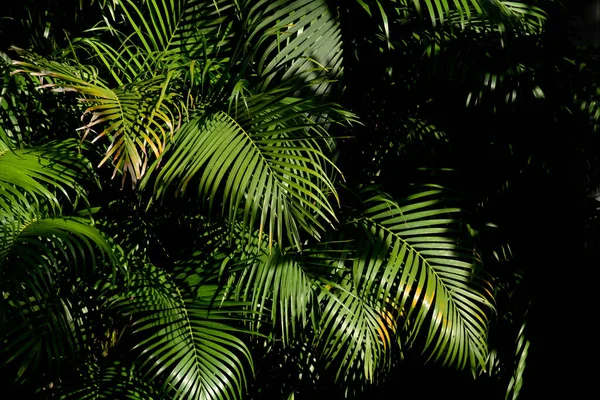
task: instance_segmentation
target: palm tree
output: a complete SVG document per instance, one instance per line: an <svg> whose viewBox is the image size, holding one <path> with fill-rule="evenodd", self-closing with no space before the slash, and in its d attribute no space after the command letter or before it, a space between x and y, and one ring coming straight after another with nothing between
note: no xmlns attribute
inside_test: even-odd
<svg viewBox="0 0 600 400"><path fill-rule="evenodd" d="M412 346L442 364L481 372L493 364L488 348L488 323L493 311L493 278L483 270L476 232L468 225L468 204L462 194L431 183L401 190L383 170L390 156L413 138L446 136L409 106L394 131L408 134L400 139L377 135L361 141L353 165L347 165L348 149L337 145L352 127L357 136L373 125L373 116L357 115L335 102L343 92L356 93L343 68L363 65L347 61L352 41L339 18L348 9L320 0L233 1L174 0L169 2L124 0L98 3L103 18L87 32L48 56L19 48L1 105L9 112L0 120L2 147L2 314L5 323L2 367L15 375L17 384L35 383L37 393L62 398L242 398L262 356L275 350L300 348L299 371L324 370L350 394L382 379ZM381 19L380 46L414 61L424 45L432 54L468 34L496 40L539 34L545 14L518 2L468 2L423 2L424 14L419 13L420 2L358 2L356 9ZM29 101L58 113L66 111L34 88L33 83L67 96L69 115L81 114L84 124L70 124L58 141L49 143L43 134L29 141L21 133L38 129L22 105ZM403 43L390 20L422 23L421 31ZM89 182L97 174L101 190ZM121 176L121 190L110 177Z"/></svg>

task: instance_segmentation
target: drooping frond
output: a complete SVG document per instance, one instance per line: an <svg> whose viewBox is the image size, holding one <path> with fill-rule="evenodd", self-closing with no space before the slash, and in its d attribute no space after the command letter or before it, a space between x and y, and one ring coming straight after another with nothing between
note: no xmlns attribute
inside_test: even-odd
<svg viewBox="0 0 600 400"><path fill-rule="evenodd" d="M461 238L459 208L448 206L440 189L423 190L396 203L378 194L365 201L367 208L354 223L366 232L356 250L353 275L356 286L389 304L403 315L404 325L412 340L419 331L426 332L425 350L429 351L434 359L463 368L467 365L475 369L484 366L487 352L486 336L488 315L492 306L490 302L491 297L486 284L477 268L478 258L473 248Z"/></svg>
<svg viewBox="0 0 600 400"><path fill-rule="evenodd" d="M114 280L117 275L116 260L112 248L99 231L82 218L66 217L45 217L30 206L24 207L14 203L10 209L0 209L0 292L4 295L0 300L0 318L6 322L0 332L0 336L4 344L0 350L3 361L1 367L14 366L19 372L15 379L19 381L42 370L60 371L67 363L74 360L81 350L90 346L91 334L88 326L81 318L87 314L73 298L73 292L93 282Z"/></svg>
<svg viewBox="0 0 600 400"><path fill-rule="evenodd" d="M487 355L487 317L491 309L491 295L477 267L477 256L460 228L460 209L451 206L442 190L430 188L396 202L378 191L367 190L362 195L370 196L361 203L366 207L356 219L348 221L343 230L354 239L345 246L353 252L347 253L345 263L321 293L323 308L320 321L319 347L329 365L336 368L336 380L345 384L356 382L375 382L391 365L394 353L417 343L437 361L462 368L469 366L474 369L484 369Z"/></svg>
<svg viewBox="0 0 600 400"><path fill-rule="evenodd" d="M86 161L77 154L78 146L77 142L68 140L60 143L51 143L41 146L18 149L14 149L10 143L0 139L0 206L9 213L10 208L19 204L25 207L30 204L42 202L56 210L60 209L62 201L67 200L74 204L81 198L85 198L85 194L79 182L89 170Z"/></svg>
<svg viewBox="0 0 600 400"><path fill-rule="evenodd" d="M259 319L263 315L267 315L273 325L278 326L284 344L288 344L295 336L300 331L307 326L311 313L316 311L318 305L315 287L311 278L292 254L282 254L279 248L275 247L270 254L264 251L249 259L236 268L231 268L232 272L239 270L230 280L236 282L235 291L235 297L248 302ZM254 325L254 329L258 331L261 325L260 319Z"/></svg>
<svg viewBox="0 0 600 400"><path fill-rule="evenodd" d="M183 289L190 293L194 293L206 283L221 283L235 300L244 302L249 310L248 325L252 331L260 332L273 330L273 337L287 347L295 340L300 340L307 331L316 330L320 312L318 296L321 289L337 278L336 273L344 259L348 257L348 250L340 247L337 243L320 243L305 247L301 253L292 248L288 248L283 251L276 245L269 249L265 240L260 241L256 234L250 238L250 242L241 224L234 224L234 232L223 224L206 222L202 225L194 252L189 257L176 263L174 275L178 280L186 283L188 287Z"/></svg>
<svg viewBox="0 0 600 400"><path fill-rule="evenodd" d="M278 242L281 248L285 237L299 249L301 241L300 227L316 238L323 227L322 221L330 223L336 217L330 198L335 198L336 193L330 177L332 166L326 154L328 136L321 123L314 120L309 113L325 109L338 112L334 107L324 107L312 101L282 96L257 95L248 98L234 115L220 111L198 115L187 123L178 134L172 147L172 152L159 173L155 185L156 196L162 197L174 189L179 193L185 192L191 184L197 186L200 197L208 202L211 209L219 207L224 215L232 221L240 216L246 228L259 224L260 237L264 231L268 235L270 243Z"/></svg>
<svg viewBox="0 0 600 400"><path fill-rule="evenodd" d="M198 79L193 76L194 66L202 72L202 79L212 63L207 57L215 57L224 44L231 21L222 24L226 15L230 20L234 2L212 2L179 0L171 2L145 2L127 1L115 3L114 13L122 15L132 33L122 33L107 19L92 31L97 32L104 31L117 37L124 45L118 48L95 38L84 38L74 41L78 49L83 48L93 60L99 62L102 70L82 65L74 53L70 64L51 61L32 53L17 49L24 61L14 62L20 69L16 72L26 72L48 81L42 87L58 91L73 91L78 93L85 104L89 106L83 114L90 114L90 119L83 129L96 132L96 139L106 135L110 142L101 164L111 159L116 170L131 176L134 182L144 175L148 161L153 158L158 158L179 122L184 106L181 100L184 96L192 96L191 90ZM181 90L178 97L172 89L176 87ZM188 79L192 82L182 85L181 79Z"/></svg>
<svg viewBox="0 0 600 400"><path fill-rule="evenodd" d="M83 128L88 132L101 127L95 139L106 136L112 141L101 164L112 158L115 170L130 174L134 182L144 174L148 161L148 152L152 152L156 158L161 154L167 141L172 134L177 120L173 95L167 93L169 77L160 76L147 80L142 80L120 88L112 89L97 77L97 71L91 68L87 69L76 68L53 61L48 61L27 52L20 51L21 55L33 62L15 61L21 68L16 72L26 72L42 78L50 78L50 82L41 86L56 91L75 91L82 96L82 101L90 105L83 114L91 114L90 120Z"/></svg>
<svg viewBox="0 0 600 400"><path fill-rule="evenodd" d="M97 229L86 218L62 216L65 208L74 209L81 200L87 205L86 194L82 186L83 181L90 172L87 161L78 153L79 145L74 139L32 147L17 147L18 141L11 140L19 125L15 122L10 134L0 138L0 293L0 318L3 322L0 332L2 367L17 370L15 380L20 383L43 371L51 371L58 376L68 363L74 361L83 349L90 347L93 340L92 328L84 321L86 313L77 298L78 291L103 279L114 280L117 276L117 261L112 247Z"/></svg>
<svg viewBox="0 0 600 400"><path fill-rule="evenodd" d="M129 291L115 303L114 310L130 318L132 322L133 336L140 338L134 349L139 354L136 360L145 378L161 386L163 391L175 399L203 398L210 399L229 399L240 398L244 388L248 365L252 366L251 357L245 344L236 335L235 318L230 317L231 313L241 309L238 303L219 300L216 286L206 285L198 289L195 297L183 297L175 281L167 274L158 268L149 265L141 268L133 278Z"/></svg>
<svg viewBox="0 0 600 400"><path fill-rule="evenodd" d="M319 343L328 368L336 367L336 380L344 384L355 382L373 383L381 373L389 369L390 365L392 345L396 331L396 323L393 316L380 300L360 291L350 283L331 286L330 291L324 291L321 297L325 303L321 318Z"/></svg>
<svg viewBox="0 0 600 400"><path fill-rule="evenodd" d="M64 259L79 263L85 263L87 258L97 250L111 258L112 250L100 234L86 219L70 217L60 217L63 206L68 205L76 206L79 199L87 203L86 194L80 183L89 170L86 161L76 153L78 148L76 141L68 141L52 143L42 146L20 149L13 149L10 144L0 140L0 212L1 232L0 263L9 263L7 257L24 257L31 263L27 270L32 270L43 265L51 267L56 257L55 251L64 255ZM46 241L56 244L56 248L43 243Z"/></svg>
<svg viewBox="0 0 600 400"><path fill-rule="evenodd" d="M52 371L52 376L59 376L66 370L69 363L77 360L79 351L91 345L89 327L79 319L81 310L67 298L67 293L61 293L62 298L56 293L60 291L56 282L49 282L46 276L29 271L29 274L21 274L2 283L3 297L0 301L0 318L3 322L0 332L0 338L3 342L0 354L2 361L0 365L4 373L11 370L16 372L10 378L15 383L20 384L39 377L45 372ZM3 280L6 276L6 272L13 272L4 268ZM17 267L28 267L24 264Z"/></svg>

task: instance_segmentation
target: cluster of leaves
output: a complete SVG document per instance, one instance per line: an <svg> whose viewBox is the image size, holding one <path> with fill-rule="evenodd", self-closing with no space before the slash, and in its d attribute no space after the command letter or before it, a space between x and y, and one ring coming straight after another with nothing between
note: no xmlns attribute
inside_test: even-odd
<svg viewBox="0 0 600 400"><path fill-rule="evenodd" d="M0 319L1 365L9 383L47 398L188 398L231 399L268 392L272 385L259 386L273 361L292 368L276 391L280 397L313 386L329 378L349 396L380 382L414 348L441 365L504 377L507 396L518 397L529 345L523 309L498 308L515 300L522 275L498 272L498 266L510 263L510 244L487 235L494 225L481 222L508 185L506 175L497 176L479 193L455 183L461 193L423 182L425 174L398 176L419 166L435 172L445 162L454 169L447 149L461 147L471 136L457 137L453 124L439 117L440 103L451 109L483 114L490 108L512 112L546 97L532 59L515 61L510 52L517 45L540 47L546 15L541 9L522 2L466 0L332 2L323 0L118 0L80 3L80 9L100 11L101 16L88 30L42 50L35 39L26 49L14 47L15 61L3 54L0 129ZM500 353L489 328L504 323L517 342ZM572 101L597 120L594 100L572 96ZM445 78L452 95L436 95Z"/></svg>

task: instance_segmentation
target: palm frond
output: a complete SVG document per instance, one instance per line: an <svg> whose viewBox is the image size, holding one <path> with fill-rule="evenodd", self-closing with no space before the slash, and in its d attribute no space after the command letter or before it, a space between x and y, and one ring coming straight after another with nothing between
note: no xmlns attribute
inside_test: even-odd
<svg viewBox="0 0 600 400"><path fill-rule="evenodd" d="M42 78L50 78L50 82L41 86L58 92L63 91L74 91L83 96L82 101L90 105L83 114L91 114L90 120L84 127L86 134L98 125L103 128L94 140L106 136L112 141L101 164L112 158L115 169L115 173L119 171L130 174L134 182L144 175L148 161L148 149L157 157L160 156L168 139L172 135L178 117L173 114L172 109L177 110L174 96L166 93L171 76L159 76L146 80L141 80L124 87L112 89L98 77L98 71L92 68L75 67L44 59L31 53L19 50L21 56L32 61L14 61L21 68L14 72L26 72Z"/></svg>
<svg viewBox="0 0 600 400"><path fill-rule="evenodd" d="M114 280L119 273L112 247L97 230L84 219L71 217L43 217L33 209L14 206L8 210L0 210L0 278L0 290L3 294L0 318L8 322L0 334L5 344L1 349L3 361L1 367L17 365L17 381L21 380L42 370L59 372L69 362L73 362L82 350L91 346L92 334L88 331L89 325L81 320L86 313L79 302L73 302L72 293L78 287L87 287L86 279L96 282Z"/></svg>
<svg viewBox="0 0 600 400"><path fill-rule="evenodd" d="M75 359L81 349L89 347L92 336L83 320L81 304L73 299L73 291L88 278L97 281L101 275L115 279L117 275L117 262L112 246L86 218L62 216L63 206L75 207L81 199L87 207L86 193L80 183L89 173L88 162L78 154L79 144L73 140L26 148L14 148L12 141L0 141L0 269L1 302L0 317L6 324L1 331L3 368L14 368L18 371L16 378L19 383L42 370L61 372L64 366Z"/></svg>
<svg viewBox="0 0 600 400"><path fill-rule="evenodd" d="M406 20L414 17L416 11L417 15L423 15L431 23L431 27L435 29L446 27L462 30L471 29L477 32L489 31L498 32L502 34L510 31L515 35L528 35L541 33L548 16L542 9L523 1L485 0L395 0L388 2L382 2L378 0L356 0L372 18L380 18L381 30L390 48L392 47L391 36L391 21Z"/></svg>
<svg viewBox="0 0 600 400"><path fill-rule="evenodd" d="M236 300L244 302L249 310L248 325L249 329L254 332L272 331L273 339L282 343L286 347L296 340L303 340L306 331L316 331L320 305L317 297L322 287L337 279L336 273L344 259L348 257L348 250L343 248L337 243L320 243L305 247L301 253L295 252L292 247L282 251L277 245L269 250L265 239L261 241L256 233L251 237L250 242L241 224L235 224L233 235L230 228L221 223L211 223L205 222L200 231L195 250L190 257L175 263L174 275L178 281L186 283L189 287L181 290L193 294L206 283L218 283L224 286L228 294Z"/></svg>
<svg viewBox="0 0 600 400"><path fill-rule="evenodd" d="M45 265L37 265L32 271L29 259L12 260L11 266L3 266L0 306L0 318L3 322L0 332L0 338L4 344L0 351L1 362L0 368L15 384L20 385L35 382L38 390L44 384L52 387L74 376L74 372L81 364L101 356L112 345L105 333L112 324L110 317L102 312L103 303L115 290L115 278L122 278L121 273L117 276L111 273L109 268L99 268L94 271L80 270L74 275L69 269L70 265L63 263L58 253L55 262L58 270L47 269Z"/></svg>
<svg viewBox="0 0 600 400"><path fill-rule="evenodd" d="M184 298L177 285L166 273L155 267L148 265L138 271L132 280L129 292L115 302L114 310L131 318L133 332L139 339L135 348L139 354L136 360L145 378L161 386L163 391L175 399L199 398L218 399L241 398L247 367L252 365L250 353L243 342L235 334L241 330L235 327L236 318L231 316L230 312L240 311L238 302L219 301L217 287L208 285L199 288L195 298Z"/></svg>
<svg viewBox="0 0 600 400"><path fill-rule="evenodd" d="M197 51L202 47L211 44L209 54L214 51L218 51L215 47L216 43L211 43L212 40L218 40L220 45L227 44L224 40L230 27L221 24L233 16L238 6L235 1L219 0L208 2L200 0L176 0L166 3L153 0L143 1L140 7L140 2L132 0L119 2L117 11L123 14L132 32L131 41L143 48L145 54L150 54L174 52L186 54L193 57L198 55ZM106 27L94 29L107 29L117 32L108 24Z"/></svg>
<svg viewBox="0 0 600 400"><path fill-rule="evenodd" d="M236 298L249 302L251 308L258 316L270 314L270 319L273 325L279 325L282 342L288 345L293 338L308 325L309 319L316 310L318 304L314 285L308 274L291 254L282 254L279 248L275 247L270 254L263 250L262 253L244 262L241 267L229 268L232 272L237 269L241 269L240 273L233 274L230 280L237 282L234 289ZM255 323L252 329L260 332L261 321L259 318Z"/></svg>
<svg viewBox="0 0 600 400"><path fill-rule="evenodd" d="M11 142L15 147L20 147L25 139L31 136L33 129L28 117L28 113L27 100L32 98L31 93L28 89L32 87L32 78L27 82L25 76L17 76L11 77L10 72L11 61L4 53L0 53L0 74L2 77L2 85L0 95L0 109L2 112L0 115L0 139L3 143L0 144L0 151L4 151L11 147Z"/></svg>
<svg viewBox="0 0 600 400"><path fill-rule="evenodd" d="M444 0L424 0L425 6L434 26L438 20L442 24L446 18L455 24L459 19L464 27L465 20L472 23L478 20L488 20L491 24L496 25L498 30L513 29L517 32L533 33L540 32L540 29L547 18L546 13L540 8L523 1L487 0L454 0L452 4ZM414 0L415 6L419 12L421 8L419 0ZM403 2L408 2L405 0L400 0Z"/></svg>
<svg viewBox="0 0 600 400"><path fill-rule="evenodd" d="M128 84L137 79L148 79L169 70L189 67L191 63L204 59L227 58L233 50L229 42L236 7L235 2L224 0L209 2L198 0L177 0L168 2L127 0L117 3L114 11L120 18L105 19L103 23L90 30L94 36L77 39L74 43L84 50L94 59L98 60L118 85ZM109 41L100 39L103 33L119 38L120 47L111 46ZM125 21L125 26L119 23L121 18Z"/></svg>
<svg viewBox="0 0 600 400"><path fill-rule="evenodd" d="M245 228L259 224L260 237L264 231L268 235L270 245L275 241L282 247L285 236L297 248L301 246L300 227L316 238L323 227L321 220L330 223L335 219L335 213L329 198L337 196L330 175L332 165L323 149L327 144L328 135L321 122L315 121L308 113L327 109L334 113L342 113L333 107L326 107L312 101L280 96L257 95L246 99L246 104L236 113L238 118L222 111L198 115L187 123L176 136L172 152L159 173L155 185L156 197L163 197L173 185L178 193L184 193L190 185L197 182L199 197L208 202L209 208L220 207L224 215L233 222L240 213ZM334 115L329 120L335 122Z"/></svg>
<svg viewBox="0 0 600 400"><path fill-rule="evenodd" d="M2 246L0 250L1 262L5 263L11 251L22 251L17 247L29 242L31 246L39 246L42 251L38 256L35 252L30 256L42 265L48 264L47 255L43 255L44 249L43 240L73 241L73 245L66 248L59 246L61 252L68 252L71 247L87 250L97 247L103 254L111 255L110 247L95 228L91 227L86 220L79 218L59 218L63 206L70 202L74 208L81 199L87 204L86 194L80 183L89 171L87 163L77 152L78 146L75 140L22 149L12 149L10 144L0 140L0 146L4 148L0 153L0 220L2 224ZM77 259L76 251L70 254ZM48 256L50 260L55 257Z"/></svg>
<svg viewBox="0 0 600 400"><path fill-rule="evenodd" d="M370 245L360 246L355 259L355 279L360 279L356 284L380 298L388 301L404 313L405 323L411 324L409 330L412 337L421 330L425 322L429 319L425 349L431 351L432 356L444 364L454 364L460 367L468 365L475 369L485 365L486 349L487 316L491 306L491 295L477 268L478 258L473 248L457 239L460 235L458 215L460 208L445 206L442 190L437 189L423 191L398 202L391 201L380 195L376 195L366 201L369 206L356 223L367 232L367 238L378 238ZM377 254L388 262L373 262L373 254Z"/></svg>
<svg viewBox="0 0 600 400"><path fill-rule="evenodd" d="M0 337L4 343L0 352L2 359L0 367L4 371L17 371L11 377L16 384L22 384L31 380L37 380L46 371L54 377L59 376L68 369L68 365L77 359L79 351L90 345L88 327L78 318L71 318L80 311L68 300L57 296L55 287L49 282L44 282L44 275L39 275L28 280L22 280L16 284L28 285L27 289L9 288L3 285L3 299L1 299L0 316L6 325L0 329Z"/></svg>
<svg viewBox="0 0 600 400"><path fill-rule="evenodd" d="M348 232L354 239L350 245L353 251L347 257L351 264L340 269L338 279L333 278L321 293L323 304L320 326L319 345L329 365L337 366L336 379L345 384L353 382L375 382L380 375L390 368L394 352L409 347L424 333L423 341L419 343L435 360L462 368L484 369L487 356L487 319L492 307L488 286L477 267L478 257L460 230L460 209L451 206L441 189L429 188L396 202L380 192L370 189L363 193L371 196L363 202L365 209L359 217L348 223L357 231Z"/></svg>
<svg viewBox="0 0 600 400"><path fill-rule="evenodd" d="M342 41L338 21L331 8L324 0L313 1L303 0L279 0L277 1L259 1L254 3L249 11L250 30L249 39L251 43L255 42L257 67L261 82L258 90L264 90L272 85L270 82L298 78L315 85L310 89L317 95L323 95L330 92L332 82L340 78L342 73Z"/></svg>
<svg viewBox="0 0 600 400"><path fill-rule="evenodd" d="M371 366L384 357L381 348L397 330L401 337L406 331L408 345L412 345L420 332L425 332L424 348L435 360L460 367L484 368L487 354L487 317L492 307L488 286L477 267L478 257L466 240L460 239L460 209L448 206L441 189L429 189L395 202L378 192L364 202L366 209L352 224L364 233L357 234L352 272L349 278L353 283L342 291L345 301L336 306L341 310L352 310L361 305L364 318L370 315L370 324L357 320L351 323L361 324L371 338L380 337L379 342L371 341ZM367 363L366 359L358 357L358 352L345 361L347 368L356 363ZM342 352L343 342L337 342L332 351ZM365 377L371 372L365 369ZM329 329L337 328L332 323ZM367 353L365 348L361 357Z"/></svg>
<svg viewBox="0 0 600 400"><path fill-rule="evenodd" d="M23 74L14 74L14 69L13 61L3 53L0 53L0 74L1 78L0 101L0 138L12 148L21 149L25 147L45 144L54 139L61 140L73 131L72 126L77 123L82 110L78 106L73 98L58 99L50 93L39 89L41 83L39 77Z"/></svg>
<svg viewBox="0 0 600 400"><path fill-rule="evenodd" d="M387 371L390 366L392 345L396 331L396 325L393 315L383 306L379 300L359 291L349 283L332 286L330 291L323 291L322 297L324 302L324 307L321 318L319 344L328 368L333 366L337 367L335 378L338 382L348 385L354 382L374 383L380 374Z"/></svg>
<svg viewBox="0 0 600 400"><path fill-rule="evenodd" d="M84 179L89 171L89 167L85 159L78 154L78 143L74 140L52 143L41 146L18 149L13 148L11 142L6 142L0 138L0 202L6 210L18 203L24 206L28 204L41 202L48 205L55 210L59 210L65 199L66 201L76 205L78 199L85 199L85 193L79 181Z"/></svg>

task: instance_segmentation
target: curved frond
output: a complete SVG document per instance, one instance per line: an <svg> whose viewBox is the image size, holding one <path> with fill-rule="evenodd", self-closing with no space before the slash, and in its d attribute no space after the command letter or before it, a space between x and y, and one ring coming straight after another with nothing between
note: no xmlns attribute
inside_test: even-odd
<svg viewBox="0 0 600 400"><path fill-rule="evenodd" d="M279 327L284 344L288 344L300 330L306 327L312 312L316 310L318 303L314 285L300 263L296 261L292 254L282 254L278 247L274 247L270 254L263 252L242 263L241 267L231 268L231 270L241 269L240 273L234 274L230 280L237 282L234 288L236 298L249 302L252 310L256 312L258 317L270 313L270 321ZM259 331L261 321L257 322L252 330Z"/></svg>
<svg viewBox="0 0 600 400"><path fill-rule="evenodd" d="M210 55L217 50L216 45L224 46L227 42L227 38L230 28L229 23L222 25L225 21L233 19L238 8L237 2L229 0L217 0L208 2L201 0L176 0L165 2L150 0L142 2L131 0L126 0L119 3L115 11L122 14L132 32L129 42L141 47L146 55L155 54L168 55L168 53L178 53L193 57L200 55ZM93 29L108 29L114 33L118 32L108 23L106 27ZM204 48L203 53L197 53L200 48Z"/></svg>
<svg viewBox="0 0 600 400"><path fill-rule="evenodd" d="M3 321L3 325L0 329L0 338L3 343L0 353L1 360L0 367L5 374L7 370L17 371L11 377L18 385L37 378L45 372L55 376L59 375L67 369L68 364L76 359L78 352L90 345L88 327L78 318L72 318L81 311L66 298L62 298L55 293L58 288L47 281L43 275L30 273L29 280L23 279L19 282L5 282L2 286L3 297L0 301L0 317ZM26 288L6 287L12 284L28 285Z"/></svg>
<svg viewBox="0 0 600 400"><path fill-rule="evenodd" d="M86 286L84 280L98 281L101 276L115 278L117 261L112 247L97 229L87 219L61 216L63 206L75 206L81 198L87 203L86 194L79 182L89 171L87 163L78 153L77 141L66 141L28 148L13 148L12 143L0 140L0 257L0 318L6 323L1 330L3 367L14 368L18 371L16 378L19 382L40 370L58 372L76 357L80 349L88 348L92 335L83 320L83 306L72 297L77 287Z"/></svg>
<svg viewBox="0 0 600 400"><path fill-rule="evenodd" d="M0 138L0 207L7 209L18 203L24 206L33 203L43 202L48 204L55 210L60 209L62 199L75 204L79 198L85 199L85 193L78 181L84 178L89 169L85 159L78 155L78 144L74 140L52 143L43 146L15 149L10 142L6 142Z"/></svg>
<svg viewBox="0 0 600 400"><path fill-rule="evenodd" d="M237 120L230 114L220 111L195 117L183 127L176 137L171 155L159 173L155 185L155 192L158 197L164 197L173 186L179 194L185 192L188 186L197 182L199 196L209 202L210 209L218 206L229 220L234 221L240 215L246 228L259 224L259 238L264 231L269 236L269 243L278 242L281 248L285 237L295 246L299 248L301 243L300 227L316 238L323 227L321 220L330 223L335 219L335 213L329 199L337 195L329 175L332 165L322 148L328 138L320 122L316 122L308 113L322 107L310 101L286 97L281 98L259 95L246 101L247 108L239 111Z"/></svg>
<svg viewBox="0 0 600 400"><path fill-rule="evenodd" d="M379 374L387 370L390 366L392 345L396 331L396 324L392 315L382 305L378 299L370 297L365 293L357 291L351 284L334 285L330 291L324 291L322 296L325 303L321 318L321 333L319 337L320 344L327 367L337 366L335 380L348 384L352 381L357 382L373 383Z"/></svg>
<svg viewBox="0 0 600 400"><path fill-rule="evenodd" d="M469 365L473 368L484 367L487 353L486 335L487 329L487 316L491 308L491 294L477 269L478 257L468 242L460 241L459 217L460 209L447 206L441 189L424 190L397 203L381 195L375 195L366 201L367 208L355 224L363 229L366 234L355 255L353 276L356 288L386 302L401 313L411 338L424 328L427 333L425 347L437 361L462 367Z"/></svg>
<svg viewBox="0 0 600 400"><path fill-rule="evenodd" d="M111 247L97 229L81 218L42 218L32 208L13 207L9 210L0 210L0 291L3 296L0 300L0 318L8 323L1 330L0 336L4 344L0 350L3 361L1 367L17 365L17 380L23 379L41 369L57 373L68 363L73 361L81 350L89 348L92 337L88 325L81 319L88 314L81 304L72 298L73 291L88 285L84 280L98 282L116 279L116 260Z"/></svg>
<svg viewBox="0 0 600 400"><path fill-rule="evenodd" d="M10 144L0 140L0 185L0 216L2 245L0 249L0 263L8 263L6 259L13 252L21 252L32 260L38 260L31 264L30 270L39 265L50 265L57 255L51 255L55 250L65 255L64 259L80 263L84 262L86 257L98 250L113 261L111 248L99 232L84 219L71 217L66 218L54 217L61 214L61 208L69 202L75 207L81 198L86 202L86 194L79 182L89 172L87 163L77 152L78 146L76 141L67 141L23 149L13 149ZM62 244L53 249L45 241Z"/></svg>
<svg viewBox="0 0 600 400"><path fill-rule="evenodd" d="M243 390L247 365L252 365L251 356L246 346L235 334L240 330L231 323L236 321L229 313L240 309L238 303L218 300L217 287L206 285L198 289L195 298L184 298L177 285L166 273L153 266L146 266L133 277L129 292L115 303L114 309L132 319L132 328L138 339L135 349L140 353L136 360L145 377L158 384L175 399L203 398L212 399L229 399L240 398Z"/></svg>
<svg viewBox="0 0 600 400"><path fill-rule="evenodd" d="M103 23L90 30L94 36L77 39L75 43L101 64L119 86L130 83L137 79L146 79L169 70L180 68L189 68L194 69L193 64L211 58L223 59L231 55L232 49L229 43L236 7L235 2L226 0L205 1L201 0L178 0L166 2L125 0L116 4L112 19L105 19ZM120 47L115 47L99 37L102 32L119 38ZM119 23L121 18L127 23L125 27ZM120 18L113 16L118 13Z"/></svg>
<svg viewBox="0 0 600 400"><path fill-rule="evenodd" d="M119 171L130 174L134 182L144 174L148 161L148 151L152 152L156 158L162 153L167 140L173 133L177 118L171 110L177 110L173 94L167 94L170 76L158 76L148 80L141 80L124 87L111 89L97 77L97 70L77 68L44 59L35 55L21 50L20 54L33 62L15 61L22 68L15 72L24 72L52 80L41 86L56 91L73 91L80 94L84 103L91 104L82 115L91 114L90 120L84 127L86 133L101 125L102 129L94 140L106 136L112 141L101 164L112 158L115 168L115 173Z"/></svg>
<svg viewBox="0 0 600 400"><path fill-rule="evenodd" d="M342 45L341 34L336 16L332 12L331 6L324 0L261 0L253 3L249 11L250 30L249 41L256 40L256 58L258 73L262 82L260 86L261 90L270 87L272 81L288 80L293 77L315 85L311 89L317 95L327 94L330 90L332 82L340 78L342 73Z"/></svg>

